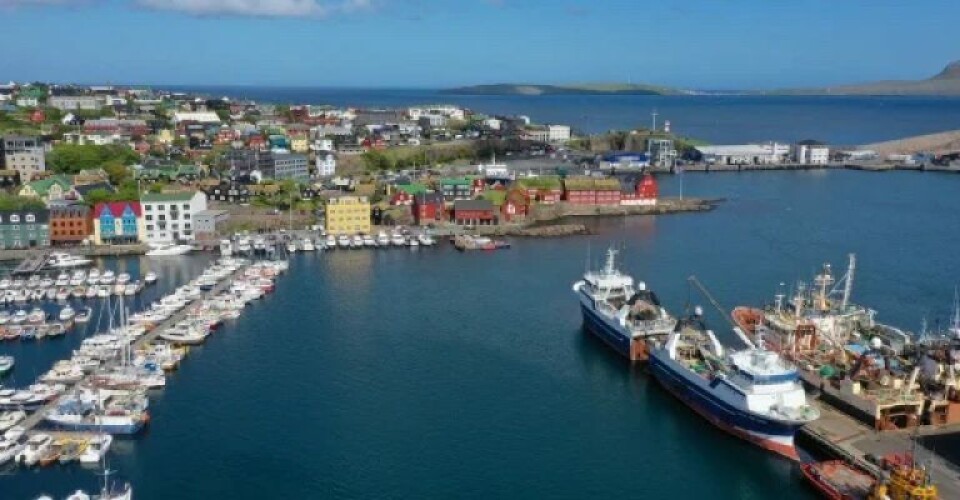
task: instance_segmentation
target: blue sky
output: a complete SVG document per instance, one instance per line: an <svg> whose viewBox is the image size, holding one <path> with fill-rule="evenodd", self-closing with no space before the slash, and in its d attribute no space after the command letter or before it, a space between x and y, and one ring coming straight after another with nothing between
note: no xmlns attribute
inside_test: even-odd
<svg viewBox="0 0 960 500"><path fill-rule="evenodd" d="M954 30L960 7L957 0L515 0L0 0L0 79L95 83L203 84L380 87L440 87L465 84L506 82L561 83L596 81L629 81L708 89L767 88L832 84L884 79L909 79L930 76L951 60L960 59L960 41Z"/></svg>

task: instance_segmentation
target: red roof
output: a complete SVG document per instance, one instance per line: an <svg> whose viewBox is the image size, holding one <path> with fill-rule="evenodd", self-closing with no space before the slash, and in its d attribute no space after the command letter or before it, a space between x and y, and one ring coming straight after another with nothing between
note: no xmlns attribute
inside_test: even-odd
<svg viewBox="0 0 960 500"><path fill-rule="evenodd" d="M123 213L128 205L130 206L137 217L140 217L142 213L141 206L139 201L123 201L119 202L98 203L95 207L94 212L94 217L98 219L106 208L114 217L120 217Z"/></svg>

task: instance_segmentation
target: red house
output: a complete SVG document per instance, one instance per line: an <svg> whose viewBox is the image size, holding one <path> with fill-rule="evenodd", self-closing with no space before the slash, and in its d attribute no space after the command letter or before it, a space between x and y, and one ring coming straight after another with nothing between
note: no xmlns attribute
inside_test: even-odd
<svg viewBox="0 0 960 500"><path fill-rule="evenodd" d="M504 201L500 208L500 216L502 221L509 222L523 219L528 215L529 209L529 203L528 198L524 191L519 189L515 189L508 192Z"/></svg>
<svg viewBox="0 0 960 500"><path fill-rule="evenodd" d="M564 198L569 204L584 205L620 205L621 197L621 186L619 180L608 178L576 177L564 179Z"/></svg>
<svg viewBox="0 0 960 500"><path fill-rule="evenodd" d="M39 109L35 109L31 115L30 120L32 123L37 124L43 123L45 120L45 113Z"/></svg>
<svg viewBox="0 0 960 500"><path fill-rule="evenodd" d="M416 225L425 225L445 219L445 210L443 197L438 193L422 193L414 195L413 200L412 211Z"/></svg>
<svg viewBox="0 0 960 500"><path fill-rule="evenodd" d="M496 223L496 217L493 204L489 200L479 199L477 200L455 200L453 211L453 218L457 225L492 225Z"/></svg>

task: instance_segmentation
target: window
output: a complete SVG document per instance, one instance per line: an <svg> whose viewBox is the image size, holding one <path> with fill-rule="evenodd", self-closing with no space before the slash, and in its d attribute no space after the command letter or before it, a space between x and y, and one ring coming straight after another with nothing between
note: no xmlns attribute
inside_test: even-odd
<svg viewBox="0 0 960 500"><path fill-rule="evenodd" d="M151 224L147 225L146 224L146 229L149 230L153 230L154 226Z"/></svg>
<svg viewBox="0 0 960 500"><path fill-rule="evenodd" d="M19 223L20 221L20 219L19 215L15 215L15 214L10 216L10 222L15 223Z"/></svg>
<svg viewBox="0 0 960 500"><path fill-rule="evenodd" d="M148 215L145 216L145 220L150 221L154 220L153 219L153 216L148 214Z"/></svg>
<svg viewBox="0 0 960 500"><path fill-rule="evenodd" d="M190 209L190 205L185 203L185 204L182 205L182 207L184 210L188 210Z"/></svg>
<svg viewBox="0 0 960 500"><path fill-rule="evenodd" d="M32 214L27 214L25 217L26 222L30 223L35 222L35 216Z"/></svg>
<svg viewBox="0 0 960 500"><path fill-rule="evenodd" d="M145 212L146 211L152 211L153 206L148 204L146 205L144 205Z"/></svg>
<svg viewBox="0 0 960 500"><path fill-rule="evenodd" d="M161 214L158 216L158 220L161 221L165 221L166 219L165 215Z"/></svg>

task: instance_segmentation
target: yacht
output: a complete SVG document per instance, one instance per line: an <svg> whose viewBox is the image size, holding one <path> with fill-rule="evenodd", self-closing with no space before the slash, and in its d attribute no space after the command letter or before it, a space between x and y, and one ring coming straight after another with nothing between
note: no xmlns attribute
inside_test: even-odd
<svg viewBox="0 0 960 500"><path fill-rule="evenodd" d="M56 269L70 268L87 266L91 264L93 260L63 252L53 252L47 260L46 267Z"/></svg>
<svg viewBox="0 0 960 500"><path fill-rule="evenodd" d="M60 312L58 316L60 321L68 321L72 320L76 316L76 312L70 305L66 305Z"/></svg>
<svg viewBox="0 0 960 500"><path fill-rule="evenodd" d="M121 273L117 276L116 280L116 284L125 284L129 282L131 278L130 274L128 273Z"/></svg>
<svg viewBox="0 0 960 500"><path fill-rule="evenodd" d="M189 253L192 249L189 245L167 244L159 244L152 247L145 255L149 257L178 256Z"/></svg>

